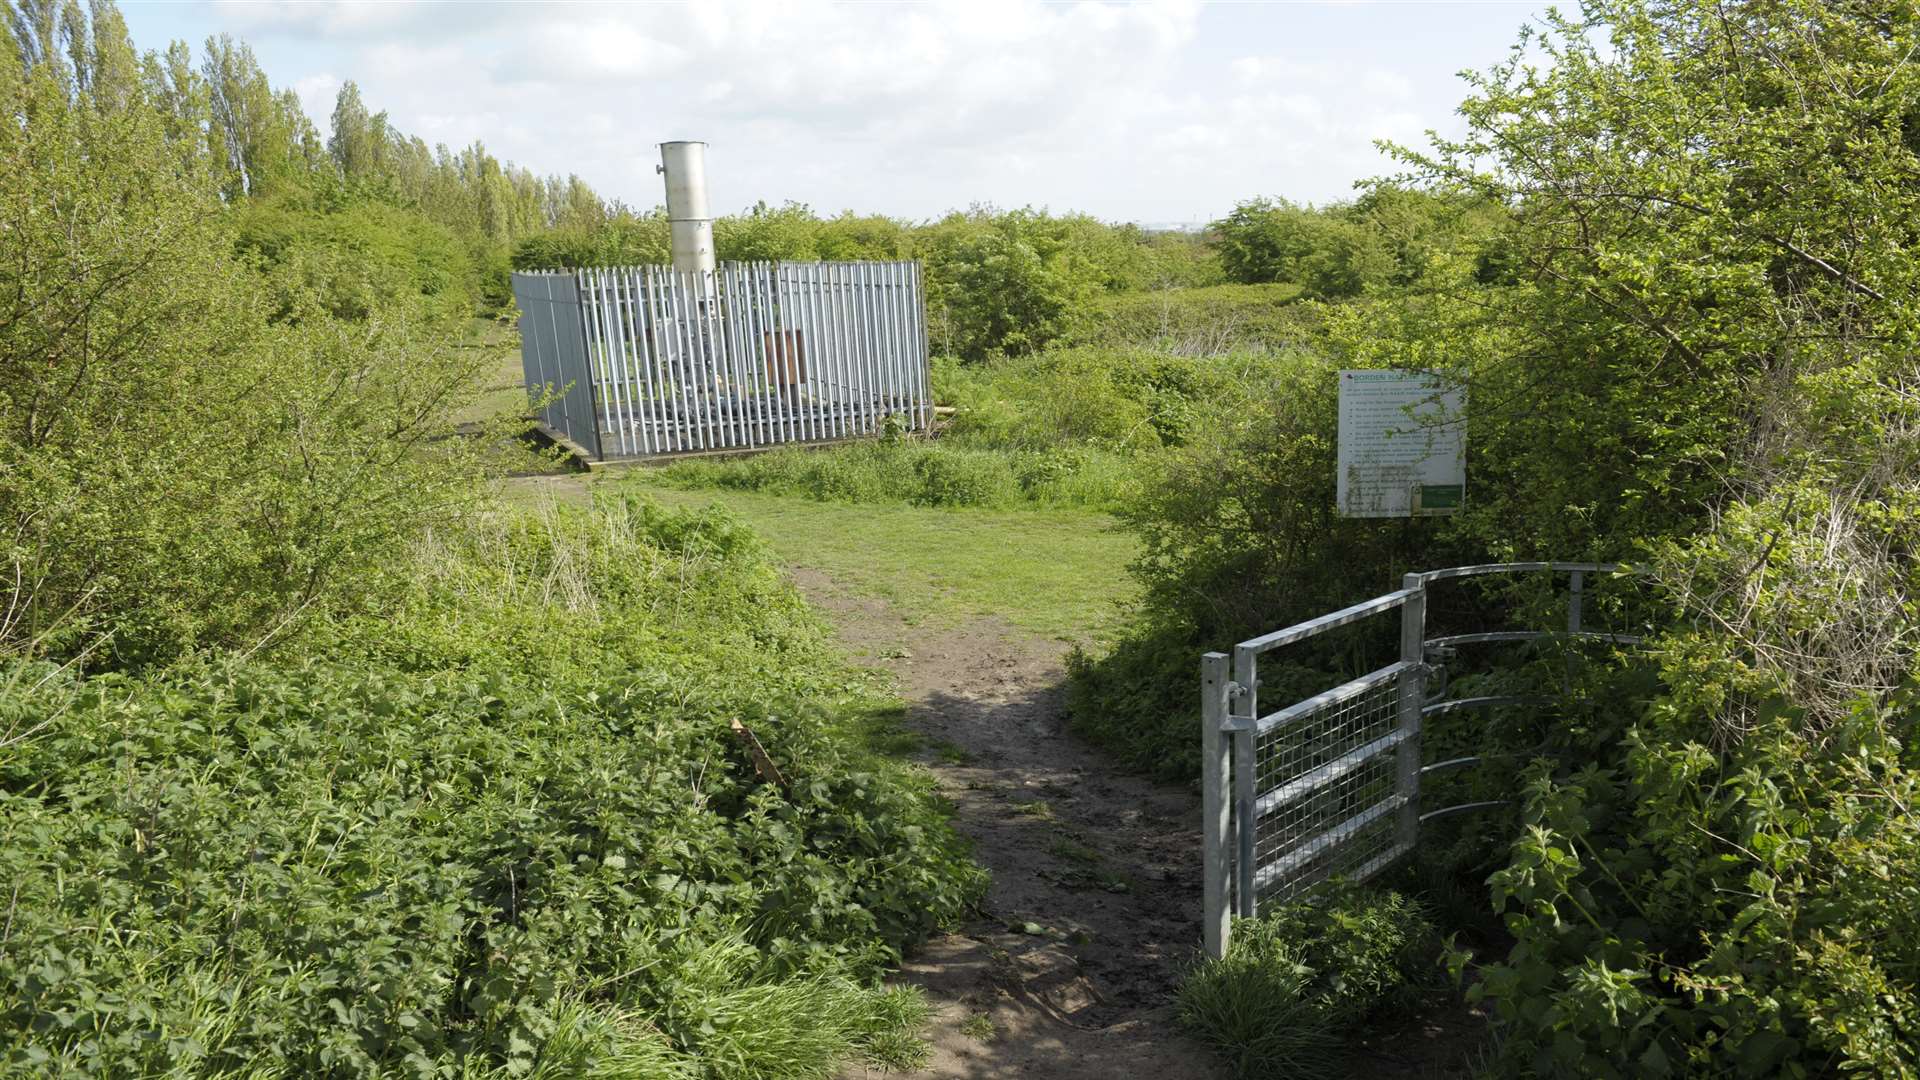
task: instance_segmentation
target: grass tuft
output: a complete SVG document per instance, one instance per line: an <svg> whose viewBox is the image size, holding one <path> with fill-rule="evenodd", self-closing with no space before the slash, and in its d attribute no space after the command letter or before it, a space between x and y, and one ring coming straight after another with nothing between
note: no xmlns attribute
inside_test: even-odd
<svg viewBox="0 0 1920 1080"><path fill-rule="evenodd" d="M1257 919L1236 921L1226 957L1201 962L1189 972L1177 995L1180 1023L1218 1050L1240 1080L1312 1079L1344 1074L1344 1048L1348 1034L1392 1005L1408 1005L1434 977L1437 945L1430 926L1417 905L1396 893L1334 887L1311 899L1279 907Z"/></svg>

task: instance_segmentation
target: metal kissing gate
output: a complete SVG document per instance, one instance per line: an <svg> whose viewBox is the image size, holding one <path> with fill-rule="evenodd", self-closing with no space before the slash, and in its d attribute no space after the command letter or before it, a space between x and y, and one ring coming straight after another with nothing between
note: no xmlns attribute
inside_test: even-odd
<svg viewBox="0 0 1920 1080"><path fill-rule="evenodd" d="M920 266L913 262L749 262L691 271L662 266L616 267L512 275L521 320L524 382L534 393L549 392L540 410L541 425L593 462L829 441L877 433L891 420L907 431L924 430L932 420L927 338Z"/></svg>
<svg viewBox="0 0 1920 1080"><path fill-rule="evenodd" d="M1582 605L1586 574L1616 572L1617 566L1588 563L1534 562L1480 565L1406 574L1400 590L1237 644L1231 656L1213 651L1202 658L1203 707L1204 943L1209 956L1224 956L1233 916L1252 917L1266 899L1287 900L1331 876L1362 881L1414 849L1422 822L1499 804L1473 803L1421 811L1421 778L1433 772L1479 764L1475 757L1423 764L1420 735L1424 719L1455 710L1538 703L1543 699L1508 696L1429 700L1429 659L1463 645L1515 642L1556 637L1597 638L1630 645L1638 638L1583 630ZM1483 575L1542 572L1569 576L1566 633L1520 630L1426 638L1428 588L1437 581ZM1398 609L1401 617L1399 660L1317 695L1262 714L1259 698L1261 657L1282 647Z"/></svg>

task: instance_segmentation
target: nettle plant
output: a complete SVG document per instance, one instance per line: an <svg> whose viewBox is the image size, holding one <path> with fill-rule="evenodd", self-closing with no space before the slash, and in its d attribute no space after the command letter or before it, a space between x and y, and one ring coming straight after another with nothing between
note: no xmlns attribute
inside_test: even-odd
<svg viewBox="0 0 1920 1080"><path fill-rule="evenodd" d="M1920 785L1886 737L1878 710L1864 706L1823 745L1809 743L1784 712L1730 751L1662 741L1652 732L1629 734L1624 770L1593 766L1557 780L1543 764L1528 779L1524 833L1491 884L1516 941L1503 961L1482 966L1470 996L1492 1000L1506 1032L1507 1063L1544 1075L1653 1076L1705 1073L1761 1077L1822 1075L1843 1064L1880 1076L1914 1075L1916 1000L1912 975L1920 959L1920 822L1911 811Z"/></svg>

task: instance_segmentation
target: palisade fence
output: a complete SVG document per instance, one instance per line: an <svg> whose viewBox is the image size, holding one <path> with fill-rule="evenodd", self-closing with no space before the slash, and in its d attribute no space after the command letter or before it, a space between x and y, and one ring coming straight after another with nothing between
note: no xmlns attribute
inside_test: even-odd
<svg viewBox="0 0 1920 1080"><path fill-rule="evenodd" d="M596 462L837 440L880 432L891 423L902 431L925 431L931 419L927 337L920 267L906 262L724 263L712 272L684 272L662 265L513 274L513 289L520 312L525 385L541 400L540 423Z"/></svg>
<svg viewBox="0 0 1920 1080"><path fill-rule="evenodd" d="M1234 916L1255 917L1264 903L1290 901L1327 879L1366 880L1414 850L1425 822L1503 804L1483 801L1435 808L1422 802L1422 778L1482 764L1477 756L1425 761L1422 734L1428 721L1453 712L1555 704L1552 694L1445 698L1441 666L1463 648L1552 640L1634 645L1640 637L1593 628L1584 608L1589 576L1615 579L1622 568L1607 563L1535 562L1468 566L1405 574L1401 589L1241 643L1229 654L1210 652L1202 657L1203 884L1204 948L1212 957L1224 956ZM1398 660L1325 691L1263 714L1260 696L1263 657L1319 635L1395 612L1400 615ZM1465 578L1538 572L1567 579L1564 631L1519 630L1428 636L1428 600L1436 583Z"/></svg>

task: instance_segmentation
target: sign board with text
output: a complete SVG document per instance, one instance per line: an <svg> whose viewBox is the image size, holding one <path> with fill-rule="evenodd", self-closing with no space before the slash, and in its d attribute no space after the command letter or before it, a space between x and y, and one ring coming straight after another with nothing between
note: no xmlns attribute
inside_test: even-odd
<svg viewBox="0 0 1920 1080"><path fill-rule="evenodd" d="M1337 506L1342 517L1411 517L1455 514L1464 502L1465 387L1429 373L1385 370L1348 370L1339 373Z"/></svg>

